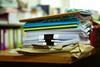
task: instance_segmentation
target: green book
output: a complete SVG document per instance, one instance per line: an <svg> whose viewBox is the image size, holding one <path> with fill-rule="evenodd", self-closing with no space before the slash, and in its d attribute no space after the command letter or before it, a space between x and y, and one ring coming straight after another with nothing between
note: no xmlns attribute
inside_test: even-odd
<svg viewBox="0 0 100 67"><path fill-rule="evenodd" d="M22 48L23 47L22 42L22 29L16 29L16 39L17 37L16 42L17 48Z"/></svg>
<svg viewBox="0 0 100 67"><path fill-rule="evenodd" d="M8 49L13 49L14 47L14 38L13 29L8 29L8 31L9 37L8 35L9 41L8 39L9 43Z"/></svg>

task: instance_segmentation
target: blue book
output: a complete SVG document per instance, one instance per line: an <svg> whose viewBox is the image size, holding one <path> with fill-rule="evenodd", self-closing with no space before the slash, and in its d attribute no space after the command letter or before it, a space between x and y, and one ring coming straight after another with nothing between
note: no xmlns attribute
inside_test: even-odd
<svg viewBox="0 0 100 67"><path fill-rule="evenodd" d="M24 28L30 28L34 27L32 28L36 27L40 27L53 26L65 25L78 24L80 23L79 19L73 18L75 19L66 20L62 21L58 21L57 23L57 21L53 22L36 22L38 23L31 22L27 22L25 25L24 23Z"/></svg>

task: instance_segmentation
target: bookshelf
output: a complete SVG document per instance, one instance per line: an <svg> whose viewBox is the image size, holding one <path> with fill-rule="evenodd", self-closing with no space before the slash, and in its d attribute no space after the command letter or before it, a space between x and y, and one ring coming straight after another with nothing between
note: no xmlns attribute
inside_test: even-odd
<svg viewBox="0 0 100 67"><path fill-rule="evenodd" d="M22 24L0 24L0 50L3 50L17 48L22 47L22 32L23 32L22 28ZM18 46L18 44L19 44L19 45Z"/></svg>
<svg viewBox="0 0 100 67"><path fill-rule="evenodd" d="M0 28L22 28L20 27L24 24L0 24Z"/></svg>

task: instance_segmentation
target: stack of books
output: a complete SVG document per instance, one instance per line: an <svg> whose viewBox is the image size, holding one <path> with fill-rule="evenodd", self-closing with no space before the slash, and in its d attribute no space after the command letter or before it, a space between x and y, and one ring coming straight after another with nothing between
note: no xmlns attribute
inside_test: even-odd
<svg viewBox="0 0 100 67"><path fill-rule="evenodd" d="M0 50L3 50L17 48L21 48L22 46L22 29L20 24L1 24L0 27Z"/></svg>
<svg viewBox="0 0 100 67"><path fill-rule="evenodd" d="M58 18L50 19L39 21L34 21L36 22L32 21L28 22L24 25L24 30L27 31L32 31L30 30L35 31L43 30L56 29L62 29L66 28L64 29L69 28L73 28L77 27L80 22L79 19L78 19L74 17L66 17L62 18Z"/></svg>
<svg viewBox="0 0 100 67"><path fill-rule="evenodd" d="M37 45L61 45L59 44L67 45L79 42L79 41L83 41L80 39L86 40L86 42L88 38L86 30L85 32L84 29L86 25L85 24L81 24L81 20L78 18L76 17L81 14L79 13L81 12L72 12L74 13L69 13L61 14L57 15L49 16L34 18L20 20L20 22L26 22L23 26L24 33L23 40L23 45L25 46L34 44ZM84 27L82 27L83 25ZM84 39L85 38L87 39Z"/></svg>

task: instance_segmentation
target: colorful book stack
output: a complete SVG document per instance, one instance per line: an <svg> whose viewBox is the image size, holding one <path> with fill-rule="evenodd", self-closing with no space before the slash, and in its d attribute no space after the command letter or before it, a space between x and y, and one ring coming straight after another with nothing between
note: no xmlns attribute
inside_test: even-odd
<svg viewBox="0 0 100 67"><path fill-rule="evenodd" d="M26 22L23 27L24 33L25 33L23 37L23 45L30 45L34 44L41 45L46 45L47 40L45 40L45 36L46 35L48 35L48 38L46 38L50 42L54 42L54 45L63 43L63 42L67 41L68 43L71 42L69 43L78 42L80 39L80 34L82 33L83 36L85 36L85 34L81 29L79 25L81 24L81 22L79 18L77 18L77 15L81 15L80 14L79 12L75 12L73 13L69 13L57 15L43 17L35 18L20 20L20 22ZM50 40L48 39L50 34L51 36L52 34L53 39L52 37L52 40Z"/></svg>
<svg viewBox="0 0 100 67"><path fill-rule="evenodd" d="M16 25L11 24L7 25L0 25L0 50L3 50L17 48L21 48L22 46L22 29L20 25Z"/></svg>
<svg viewBox="0 0 100 67"><path fill-rule="evenodd" d="M64 29L69 28L76 28L80 22L79 19L72 17L66 18L68 17L63 17L65 18L59 18L49 19L41 21L35 21L37 22L31 21L27 22L24 26L24 30L28 31L32 30L33 31L45 30L54 29L62 29L66 28Z"/></svg>

